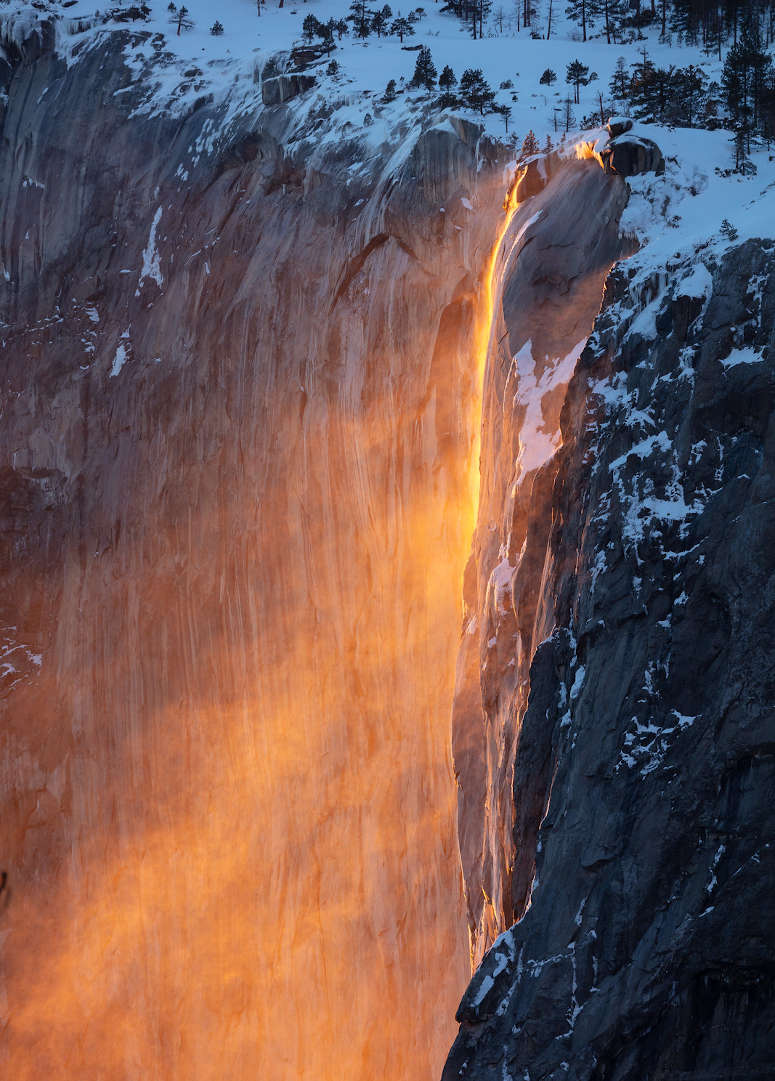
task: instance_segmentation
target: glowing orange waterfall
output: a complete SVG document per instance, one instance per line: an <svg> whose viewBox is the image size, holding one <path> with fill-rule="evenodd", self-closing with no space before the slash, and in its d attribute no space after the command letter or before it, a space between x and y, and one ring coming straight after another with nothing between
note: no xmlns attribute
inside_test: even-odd
<svg viewBox="0 0 775 1081"><path fill-rule="evenodd" d="M476 965L499 934L522 916L532 880L532 848L518 840L519 813L533 821L534 807L524 808L525 783L516 788L514 764L530 692L531 666L537 647L552 631L538 584L543 580L544 540L553 528L552 490L562 437L561 414L569 381L600 309L601 291L612 262L620 256L619 219L626 195L620 182L600 172L595 146L585 143L530 163L525 185L516 180L487 266L477 344L482 392L479 467L472 474L473 545L463 584L466 616L458 659L453 714L453 754L458 793L458 829L472 967ZM515 191L531 193L520 208L516 206Z"/></svg>
<svg viewBox="0 0 775 1081"><path fill-rule="evenodd" d="M475 436L470 465L471 487L471 510L470 533L473 537L479 507L481 435L483 392L486 369L495 321L495 306L498 299L499 272L502 268L503 245L511 223L520 205L517 196L519 184L525 172L524 168L517 171L509 187L503 203L503 214L498 225L496 236L484 270L482 281L481 298L478 305L474 348L476 364L476 394L474 402Z"/></svg>
<svg viewBox="0 0 775 1081"><path fill-rule="evenodd" d="M481 459L483 434L485 384L488 362L491 354L503 284L503 274L521 237L523 230L512 236L510 229L519 208L517 193L526 170L518 169L504 199L503 209L483 271L478 299L474 338L474 355L476 374L472 411L474 428L471 453L468 463L468 499L465 523L469 541L468 551L473 557L469 570L478 559L479 546L482 542L480 519L482 515L481 500L486 497L482 489L484 463ZM455 710L466 716L461 726L453 713L455 768L478 774L482 764L481 728L483 721L480 681L479 629L476 614L482 608L475 594L478 587L473 579L465 582L461 579L467 614L456 673ZM472 870L472 862L481 864L484 854L477 839L475 823L485 814L492 815L489 808L469 806L467 792L458 787L458 839L461 863L467 891L466 900L469 915L472 907L468 890L479 891L476 883L482 879L481 866ZM473 971L482 958L475 927L467 919L469 968ZM477 901L492 909L492 900L485 895ZM490 921L493 926L499 921L493 908ZM480 790L475 798L484 799Z"/></svg>

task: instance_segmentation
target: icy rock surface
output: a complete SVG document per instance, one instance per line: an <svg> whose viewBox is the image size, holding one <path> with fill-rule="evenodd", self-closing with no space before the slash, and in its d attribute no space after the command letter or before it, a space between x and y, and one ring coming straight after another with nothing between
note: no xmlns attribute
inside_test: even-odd
<svg viewBox="0 0 775 1081"><path fill-rule="evenodd" d="M518 732L514 775L517 915L530 903L521 921L497 937L459 1005L460 1032L443 1074L444 1080L501 1081L505 1078L593 1081L642 1081L643 1077L767 1077L772 1064L775 786L772 661L773 559L775 540L775 253L770 242L752 240L722 252L697 251L659 266L621 264L608 281L606 303L569 388L562 415L562 450L543 470L552 522L543 546L542 610L545 635L531 660L529 704Z"/></svg>

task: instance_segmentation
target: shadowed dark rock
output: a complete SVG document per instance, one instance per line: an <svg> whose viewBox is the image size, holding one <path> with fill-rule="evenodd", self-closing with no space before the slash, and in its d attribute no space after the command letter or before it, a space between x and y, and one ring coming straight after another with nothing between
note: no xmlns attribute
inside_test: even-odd
<svg viewBox="0 0 775 1081"><path fill-rule="evenodd" d="M314 76L297 73L289 73L271 77L263 80L261 87L263 103L268 106L281 105L313 87L316 81Z"/></svg>
<svg viewBox="0 0 775 1081"><path fill-rule="evenodd" d="M649 139L629 134L625 134L612 138L601 153L606 169L625 177L650 172L660 175L664 172L664 161L662 153L656 143Z"/></svg>
<svg viewBox="0 0 775 1081"><path fill-rule="evenodd" d="M514 774L516 883L528 876L531 903L522 920L494 942L459 1006L461 1029L443 1075L445 1081L500 1081L504 1076L576 1081L772 1078L775 1025L775 687L771 649L775 592L775 254L767 242L751 241L698 268L696 255L679 265L655 301L655 337L629 331L645 303L629 287L626 263L609 277L606 305L570 384L562 418L563 443L550 502L552 525L543 554L544 639L531 659L529 704L518 736ZM697 274L708 278L702 301L697 297Z"/></svg>
<svg viewBox="0 0 775 1081"><path fill-rule="evenodd" d="M516 198L520 203L538 194L546 185L557 163L553 154L548 155L539 155L530 159L524 167L524 171L518 182L516 190Z"/></svg>
<svg viewBox="0 0 775 1081"><path fill-rule="evenodd" d="M633 122L630 118L618 116L612 116L608 121L606 127L611 138L621 135L631 130L633 126Z"/></svg>

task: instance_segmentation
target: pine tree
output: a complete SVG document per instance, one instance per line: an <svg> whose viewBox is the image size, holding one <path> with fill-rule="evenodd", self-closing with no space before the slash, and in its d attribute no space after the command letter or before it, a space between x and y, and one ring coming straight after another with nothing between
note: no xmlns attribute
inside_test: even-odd
<svg viewBox="0 0 775 1081"><path fill-rule="evenodd" d="M628 96L629 84L630 80L627 71L625 58L620 56L617 60L614 72L609 83L609 92L612 98L621 103L625 103Z"/></svg>
<svg viewBox="0 0 775 1081"><path fill-rule="evenodd" d="M335 47L334 35L336 26L335 20L331 19L325 24L321 24L321 28L319 32L322 40L321 42L328 55Z"/></svg>
<svg viewBox="0 0 775 1081"><path fill-rule="evenodd" d="M223 24L218 20L216 20L211 27L210 30L211 35L215 36L219 36L223 34L224 30Z"/></svg>
<svg viewBox="0 0 775 1081"><path fill-rule="evenodd" d="M416 63L415 70L410 85L414 87L424 87L428 90L432 90L436 83L437 75L437 71L432 59L430 48L423 46L418 53Z"/></svg>
<svg viewBox="0 0 775 1081"><path fill-rule="evenodd" d="M370 14L367 9L365 0L352 0L350 7L350 15L348 15L348 21L352 22L356 35L362 38L368 37L370 29Z"/></svg>
<svg viewBox="0 0 775 1081"><path fill-rule="evenodd" d="M523 159L534 156L540 152L540 147L537 139L531 128L525 137L521 149L520 158Z"/></svg>
<svg viewBox="0 0 775 1081"><path fill-rule="evenodd" d="M390 33L398 36L402 45L405 36L413 36L415 32L414 28L407 18L398 16L392 23L390 29Z"/></svg>
<svg viewBox="0 0 775 1081"><path fill-rule="evenodd" d="M742 135L741 145L744 145L746 154L750 153L752 138L761 132L761 110L767 84L772 72L772 61L762 47L761 36L757 20L749 18L744 23L738 40L729 50L722 74L722 85L735 132ZM740 168L740 157L736 146L736 160Z"/></svg>
<svg viewBox="0 0 775 1081"><path fill-rule="evenodd" d="M188 30L192 28L194 24L189 15L188 9L183 4L178 10L171 14L170 21L177 26L177 36L180 36L182 29Z"/></svg>
<svg viewBox="0 0 775 1081"><path fill-rule="evenodd" d="M588 85L589 79L589 68L578 59L573 61L567 66L566 73L566 83L573 85L574 91L574 103L578 104L580 100L580 87Z"/></svg>
<svg viewBox="0 0 775 1081"><path fill-rule="evenodd" d="M651 103L652 115L656 117L660 122L664 122L670 109L670 105L675 79L675 68L655 68L653 77Z"/></svg>
<svg viewBox="0 0 775 1081"><path fill-rule="evenodd" d="M485 111L491 112L495 97L494 91L490 88L483 76L481 69L466 69L461 76L459 87L460 95L464 103L484 115Z"/></svg>
<svg viewBox="0 0 775 1081"><path fill-rule="evenodd" d="M445 12L449 11L469 27L472 37L475 39L483 36L483 27L484 21L492 9L492 0L446 0L441 10ZM523 0L517 0L517 9L521 14Z"/></svg>
<svg viewBox="0 0 775 1081"><path fill-rule="evenodd" d="M540 85L551 86L556 82L557 77L556 72L549 68L546 68L542 74L539 80Z"/></svg>
<svg viewBox="0 0 775 1081"><path fill-rule="evenodd" d="M304 38L309 42L320 32L321 24L315 15L310 13L304 17L302 28L302 33Z"/></svg>
<svg viewBox="0 0 775 1081"><path fill-rule="evenodd" d="M667 39L667 0L660 0L661 8L661 19L660 42L665 42Z"/></svg>
<svg viewBox="0 0 775 1081"><path fill-rule="evenodd" d="M390 79L387 83L383 97L383 102L388 104L394 101L397 98L396 83L395 79Z"/></svg>
<svg viewBox="0 0 775 1081"><path fill-rule="evenodd" d="M713 79L708 85L703 98L702 105L702 114L700 126L713 130L721 126L721 122L720 115L722 104L721 88L719 83Z"/></svg>
<svg viewBox="0 0 775 1081"><path fill-rule="evenodd" d="M679 69L676 73L675 80L676 98L680 105L681 120L689 127L694 126L706 95L707 85L707 78L703 70L695 65L690 65L683 69Z"/></svg>
<svg viewBox="0 0 775 1081"><path fill-rule="evenodd" d="M563 104L564 122L564 131L566 135L575 121L572 107L573 101L571 97L567 96L564 100Z"/></svg>
<svg viewBox="0 0 775 1081"><path fill-rule="evenodd" d="M452 91L457 81L453 71L449 65L445 65L439 77L439 86L443 91L448 92Z"/></svg>
<svg viewBox="0 0 775 1081"><path fill-rule="evenodd" d="M566 9L566 16L579 24L582 30L583 41L587 41L587 30L591 23L591 18L594 8L593 0L571 0Z"/></svg>
<svg viewBox="0 0 775 1081"><path fill-rule="evenodd" d="M655 67L644 47L641 55L642 59L633 65L630 78L627 96L630 108L637 117L650 116L653 109L653 91L655 75Z"/></svg>
<svg viewBox="0 0 775 1081"><path fill-rule="evenodd" d="M509 105L497 103L492 105L492 112L503 117L504 119L506 133L508 134L509 126L509 121L513 112Z"/></svg>
<svg viewBox="0 0 775 1081"><path fill-rule="evenodd" d="M446 64L439 77L439 87L441 91L438 101L439 106L443 108L450 108L455 106L458 102L454 91L457 81L452 68Z"/></svg>
<svg viewBox="0 0 775 1081"><path fill-rule="evenodd" d="M622 20L625 14L625 0L597 0L597 5L603 16L605 30L607 43L610 44L619 36Z"/></svg>
<svg viewBox="0 0 775 1081"><path fill-rule="evenodd" d="M484 20L490 12L492 7L492 0L468 0L471 2L473 22L472 31L472 37L477 38L477 23L478 25L478 34L479 38L483 38L483 24Z"/></svg>
<svg viewBox="0 0 775 1081"><path fill-rule="evenodd" d="M728 241L733 242L737 240L739 235L738 231L730 222L727 218L723 218L720 228L722 234Z"/></svg>
<svg viewBox="0 0 775 1081"><path fill-rule="evenodd" d="M750 163L747 139L747 132L743 129L739 129L733 133L733 140L735 163L735 170L740 173L747 173Z"/></svg>

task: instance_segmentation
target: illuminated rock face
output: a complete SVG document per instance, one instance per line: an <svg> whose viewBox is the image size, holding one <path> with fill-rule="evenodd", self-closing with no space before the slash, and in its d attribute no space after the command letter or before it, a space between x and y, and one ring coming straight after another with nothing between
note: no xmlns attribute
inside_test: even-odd
<svg viewBox="0 0 775 1081"><path fill-rule="evenodd" d="M402 1081L437 1076L454 1034L454 1007L469 975L449 741L461 584L473 526L470 459L478 413L470 352L476 283L487 256L504 192L502 167L481 157L471 128L428 133L381 177L384 158L353 181L353 148L336 161L282 145L283 111L215 139L218 118L202 110L184 123L131 119L117 58L96 51L68 73L49 54L17 67L11 83L0 174L3 177L2 656L2 1074L16 1079ZM187 151L215 120L214 148L194 167Z"/></svg>

